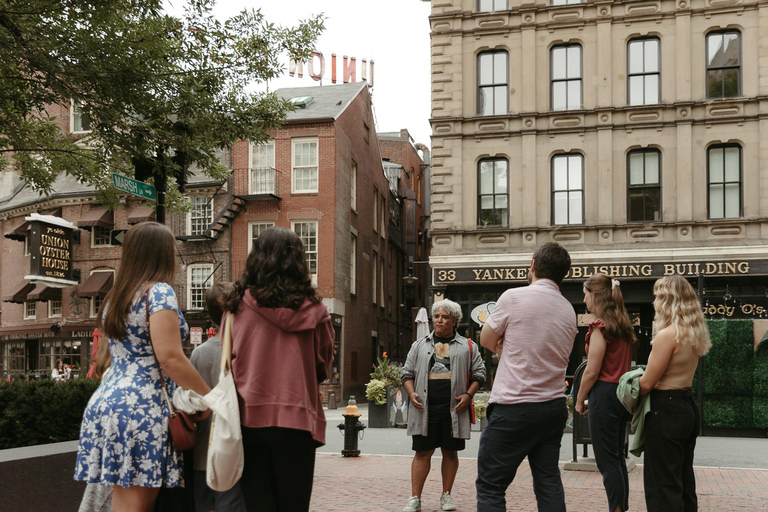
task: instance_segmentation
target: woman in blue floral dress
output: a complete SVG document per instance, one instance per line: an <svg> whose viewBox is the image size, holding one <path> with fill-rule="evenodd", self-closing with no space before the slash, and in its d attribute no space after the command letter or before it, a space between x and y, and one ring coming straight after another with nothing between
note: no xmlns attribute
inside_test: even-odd
<svg viewBox="0 0 768 512"><path fill-rule="evenodd" d="M152 510L160 487L183 487L182 456L174 447L168 433L169 408L162 395L155 354L166 377L165 387L171 396L176 384L204 395L211 391L184 354L181 341L188 336L189 330L171 286L175 267L175 238L168 228L160 224L147 222L136 225L127 232L121 260L113 288L106 297L99 315L99 327L106 335L112 356L111 368L89 402L84 414L78 450L75 478L89 483L114 484L112 508L115 512Z"/></svg>

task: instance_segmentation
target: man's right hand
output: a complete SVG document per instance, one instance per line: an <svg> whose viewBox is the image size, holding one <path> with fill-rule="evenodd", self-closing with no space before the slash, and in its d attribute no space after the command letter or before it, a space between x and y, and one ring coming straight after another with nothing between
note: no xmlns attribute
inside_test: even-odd
<svg viewBox="0 0 768 512"><path fill-rule="evenodd" d="M409 397L412 405L418 409L422 410L424 409L424 405L417 399L419 399L419 395L418 394L414 392Z"/></svg>

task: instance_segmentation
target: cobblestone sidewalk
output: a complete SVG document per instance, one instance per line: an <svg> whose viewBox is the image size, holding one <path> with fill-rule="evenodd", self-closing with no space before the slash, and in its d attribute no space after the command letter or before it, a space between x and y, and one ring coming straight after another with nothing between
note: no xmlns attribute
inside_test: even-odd
<svg viewBox="0 0 768 512"><path fill-rule="evenodd" d="M410 457L365 455L358 458L345 459L340 455L318 453L311 510L319 512L341 511L370 512L376 511L399 512L410 495ZM727 511L768 511L768 470L696 468L697 488L700 512ZM562 471L568 512L603 512L607 506L600 473ZM537 512L529 466L525 461L519 469L515 480L507 491L507 511ZM453 492L454 499L460 510L475 510L475 496L476 460L462 459ZM427 481L422 501L423 512L439 511L440 481L440 457L434 457L431 472ZM630 511L645 511L642 465L630 472Z"/></svg>

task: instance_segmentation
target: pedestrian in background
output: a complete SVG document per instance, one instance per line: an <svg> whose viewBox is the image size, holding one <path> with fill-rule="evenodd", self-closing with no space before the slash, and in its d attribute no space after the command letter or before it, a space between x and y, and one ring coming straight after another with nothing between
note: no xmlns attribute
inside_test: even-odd
<svg viewBox="0 0 768 512"><path fill-rule="evenodd" d="M292 230L276 227L265 230L254 243L243 274L225 305L225 310L234 313L232 367L239 400L245 460L241 484L247 510L297 512L308 510L311 498L316 448L324 444L326 425L319 386L328 376L333 357L334 332L329 312L313 286L302 242Z"/></svg>
<svg viewBox="0 0 768 512"><path fill-rule="evenodd" d="M64 367L62 360L58 359L55 364L51 372L51 379L57 382L59 382L65 379L66 375Z"/></svg>
<svg viewBox="0 0 768 512"><path fill-rule="evenodd" d="M208 487L206 480L207 458L211 424L211 418L198 422L198 435L196 444L193 451L194 483L193 487L195 507L195 512L245 512L246 509L239 482L228 491L219 492ZM204 381L213 389L218 383L221 370L222 347L220 338L217 333L195 348L190 359L193 365L201 375ZM218 332L223 315L223 304L234 290L234 283L219 281L204 293L204 297L208 314Z"/></svg>
<svg viewBox="0 0 768 512"><path fill-rule="evenodd" d="M457 333L456 328L462 317L461 307L453 301L446 299L436 302L432 307L432 313L434 330L427 337L414 341L401 372L403 385L408 394L412 407L408 415L408 435L412 435L412 449L416 452L411 467L412 496L402 511L407 512L420 511L422 493L431 465L431 458L437 447L442 451L442 494L440 500L442 511L456 510L451 494L459 465L458 451L465 449L465 440L470 438L470 405L475 394L485 381L486 369L476 344Z"/></svg>
<svg viewBox="0 0 768 512"><path fill-rule="evenodd" d="M170 396L176 384L205 396L210 390L183 352L182 341L188 336L189 330L171 286L176 266L176 240L170 229L158 223L146 222L133 226L127 233L113 287L107 295L98 315L98 328L105 334L112 355L110 369L91 398L84 413L77 455L75 479L90 483L113 484L112 509L116 511L151 511L161 487L183 487L182 457L171 441L168 429L169 407L163 398L162 385ZM161 382L157 364L169 378Z"/></svg>
<svg viewBox="0 0 768 512"><path fill-rule="evenodd" d="M623 512L629 509L629 486L624 445L628 414L616 394L620 377L631 369L632 344L637 343L633 328L625 307L619 281L602 274L594 274L583 285L585 305L595 318L590 324L585 338L588 361L580 383L578 396L575 401L575 411L583 415L588 413L590 434L597 467L602 474L610 512Z"/></svg>
<svg viewBox="0 0 768 512"><path fill-rule="evenodd" d="M481 345L501 355L486 414L488 423L481 437L478 455L477 498L479 512L506 511L505 493L523 459L528 456L539 511L562 512L566 511L563 487L558 464L561 440L568 415L563 387L564 378L577 329L576 315L572 305L561 293L559 287L570 268L571 262L568 252L557 243L547 243L536 250L528 275L529 286L510 289L503 293L481 332Z"/></svg>
<svg viewBox="0 0 768 512"><path fill-rule="evenodd" d="M698 510L693 467L694 452L700 424L699 412L690 390L699 359L711 349L710 336L697 295L690 283L681 276L669 276L658 279L654 285L654 317L652 349L645 371L639 380L641 395L650 394L650 411L646 415L644 427L645 446L644 467L644 483L647 512L679 511L690 512Z"/></svg>

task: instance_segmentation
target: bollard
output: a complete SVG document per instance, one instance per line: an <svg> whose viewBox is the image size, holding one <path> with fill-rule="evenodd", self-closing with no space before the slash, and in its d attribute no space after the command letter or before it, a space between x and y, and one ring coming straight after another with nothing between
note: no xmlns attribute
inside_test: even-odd
<svg viewBox="0 0 768 512"><path fill-rule="evenodd" d="M366 427L359 420L360 414L357 408L354 395L350 397L344 416L344 423L339 424L338 427L343 433L344 439L344 446L342 452L343 457L356 457L360 455L360 451L358 448L358 432L362 432Z"/></svg>
<svg viewBox="0 0 768 512"><path fill-rule="evenodd" d="M328 408L329 410L333 409L337 409L337 402L335 394L333 391L329 391L328 402Z"/></svg>

